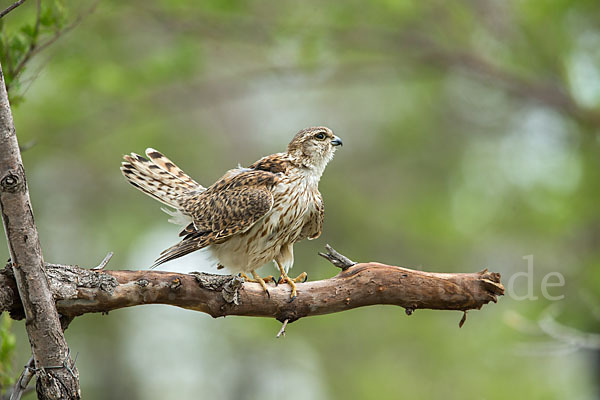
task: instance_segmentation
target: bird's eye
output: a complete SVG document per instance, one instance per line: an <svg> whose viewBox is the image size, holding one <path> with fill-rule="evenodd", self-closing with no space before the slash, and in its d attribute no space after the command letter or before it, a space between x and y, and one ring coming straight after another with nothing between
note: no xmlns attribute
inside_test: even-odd
<svg viewBox="0 0 600 400"><path fill-rule="evenodd" d="M324 140L326 137L325 133L322 132L315 134L315 138L319 140Z"/></svg>

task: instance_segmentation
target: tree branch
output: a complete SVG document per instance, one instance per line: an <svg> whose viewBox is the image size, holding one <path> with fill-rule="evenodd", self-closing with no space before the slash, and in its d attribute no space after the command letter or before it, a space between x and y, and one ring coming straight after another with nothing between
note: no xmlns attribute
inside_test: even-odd
<svg viewBox="0 0 600 400"><path fill-rule="evenodd" d="M46 264L50 286L57 303L57 309L61 314L72 317L94 312L106 313L116 309L145 304L166 304L207 313L215 318L230 315L269 317L279 320L292 322L304 317L333 313L369 305L386 304L404 307L409 314L418 309L456 310L463 311L480 308L504 293L499 274L485 270L477 273L431 273L372 262L352 265L332 278L298 284L298 297L290 303L290 289L287 285L271 286L269 299L259 284L245 282L237 276L217 275L202 273L187 274L149 270L122 270L112 271L83 269L76 266ZM9 268L0 271L0 311L10 311L14 319L21 315L18 300L11 296L15 287Z"/></svg>
<svg viewBox="0 0 600 400"><path fill-rule="evenodd" d="M27 320L26 327L33 353L36 368L38 399L80 399L77 370L66 367L70 365L69 350L61 326L47 279L41 248L30 202L24 169L18 144L1 66L0 67L0 207L11 259L11 264L16 286L11 289L12 294L19 297ZM53 368L64 364L65 368Z"/></svg>
<svg viewBox="0 0 600 400"><path fill-rule="evenodd" d="M31 356L19 378L14 386L13 390L9 397L5 397L9 400L20 400L26 393L29 390L28 387L34 375L36 370L35 365L35 361L33 356ZM61 317L60 319L61 325L63 332L65 331L74 318L71 317Z"/></svg>
<svg viewBox="0 0 600 400"><path fill-rule="evenodd" d="M9 400L20 400L29 385L30 382L35 374L35 364L33 356L32 356L24 367L24 369L16 383L10 396Z"/></svg>
<svg viewBox="0 0 600 400"><path fill-rule="evenodd" d="M329 245L327 243L326 247L327 253L319 253L320 256L328 260L335 266L342 269L342 271L345 271L352 266L358 264L338 252Z"/></svg>
<svg viewBox="0 0 600 400"><path fill-rule="evenodd" d="M2 18L18 7L26 1L27 0L18 0L10 6L0 12L0 18Z"/></svg>
<svg viewBox="0 0 600 400"><path fill-rule="evenodd" d="M370 55L375 54L384 55L382 59L367 63L349 65L347 62L341 65L331 65L337 68L362 67L378 62L399 64L408 56L416 56L421 60L442 70L459 69L478 79L493 83L509 94L524 100L537 102L584 124L596 127L600 126L600 110L577 104L569 92L567 82L556 79L541 79L522 76L515 71L510 70L491 59L487 59L474 50L461 51L450 49L426 35L428 25L437 22L426 18L411 27L391 30L381 27L359 24L350 28L334 24L318 26L321 31L330 33L328 37L340 49L351 49L355 51L367 51ZM269 26L264 24L264 19L257 16L231 16L226 19L215 19L213 15L205 14L193 14L190 9L190 18L173 20L160 9L150 7L145 9L158 23L166 26L171 30L200 35L205 40L215 40L221 43L225 39L240 41L244 43L262 45L266 42L272 41L276 34ZM276 72L282 68L267 68L263 73ZM282 69L284 70L295 69L302 70L303 66ZM254 75L261 75L259 70L249 71ZM322 68L327 65L318 64L313 67Z"/></svg>

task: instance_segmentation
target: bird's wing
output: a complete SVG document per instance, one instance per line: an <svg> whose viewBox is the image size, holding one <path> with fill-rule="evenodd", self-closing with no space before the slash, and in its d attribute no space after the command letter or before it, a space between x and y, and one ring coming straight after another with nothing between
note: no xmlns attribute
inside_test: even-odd
<svg viewBox="0 0 600 400"><path fill-rule="evenodd" d="M264 157L252 164L249 168L256 170L268 171L275 173L283 173L285 174L290 164L288 155L284 153L278 153L268 156Z"/></svg>
<svg viewBox="0 0 600 400"><path fill-rule="evenodd" d="M322 195L317 190L316 197L316 201L315 208L308 215L305 223L302 229L300 236L298 240L302 240L306 238L312 240L321 236L324 219L324 205Z"/></svg>
<svg viewBox="0 0 600 400"><path fill-rule="evenodd" d="M279 175L266 171L260 171L240 168L229 172L217 182L206 190L185 203L185 212L192 217L193 221L180 235L184 237L181 242L162 252L154 265L155 266L215 243L221 243L236 234L245 232L270 211L273 205L273 195L271 190L279 179Z"/></svg>

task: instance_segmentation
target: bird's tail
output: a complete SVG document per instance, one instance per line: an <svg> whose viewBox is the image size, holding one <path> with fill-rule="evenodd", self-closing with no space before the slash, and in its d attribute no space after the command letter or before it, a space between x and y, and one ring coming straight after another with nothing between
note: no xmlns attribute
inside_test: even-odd
<svg viewBox="0 0 600 400"><path fill-rule="evenodd" d="M125 161L122 162L121 171L130 184L159 201L167 205L181 210L181 203L183 195L191 191L201 192L206 189L196 182L172 162L162 154L156 150L148 148L145 153L148 158L139 155L134 153L124 156Z"/></svg>

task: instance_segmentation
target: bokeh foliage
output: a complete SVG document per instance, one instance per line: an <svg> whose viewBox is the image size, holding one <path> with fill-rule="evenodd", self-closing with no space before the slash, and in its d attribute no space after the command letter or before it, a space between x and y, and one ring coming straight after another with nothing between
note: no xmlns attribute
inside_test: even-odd
<svg viewBox="0 0 600 400"><path fill-rule="evenodd" d="M49 1L36 1L35 17L20 15L16 17L10 28L5 28L5 22L9 17L0 19L0 58L2 62L5 84L11 95L11 102L14 106L21 102L22 97L14 94L24 90L21 86L22 82L19 78L25 71L31 58L55 42L65 30L69 30L72 26L67 26L69 16L63 0L53 0Z"/></svg>
<svg viewBox="0 0 600 400"><path fill-rule="evenodd" d="M14 355L16 344L16 340L15 336L11 331L13 322L8 314L3 314L0 318L0 396L6 393L7 389L11 388L15 381L16 381L15 372L12 367L14 360Z"/></svg>
<svg viewBox="0 0 600 400"><path fill-rule="evenodd" d="M326 202L326 229L321 239L296 245L296 270L308 270L311 280L331 276L336 271L314 255L326 242L355 260L372 260L438 271L474 271L485 267L502 273L506 285L514 274L528 269L523 256L534 255L533 294L538 300L515 300L529 289L521 277L500 303L470 314L465 328L457 330L460 314L418 311L409 320L398 308L378 307L300 321L290 326L285 341L271 339L279 328L274 321L230 318L217 321L190 312L156 307L117 311L108 316L86 316L75 321L66 336L79 358L85 399L192 397L200 391L213 398L418 398L503 399L507 397L557 399L598 397L599 352L548 337L535 322L553 304L559 306L558 321L582 332L600 331L600 206L600 5L597 1L531 0L408 1L390 0L330 2L314 1L106 1L49 47L32 58L23 74L11 82L11 98L25 100L13 110L20 143L37 143L23 154L46 260L95 266L109 249L115 252L111 267L146 268L161 249L175 242L177 228L168 226L156 203L126 186L117 168L122 154L151 147L160 149L201 183L209 184L236 164L247 165L266 153L281 151L296 130L321 123L331 127L346 143L326 172L320 186ZM6 49L24 54L35 30L36 2L27 3L11 13L2 25L2 66L7 69ZM42 2L44 9L58 9L55 20L40 29L39 40L50 40L58 20L64 30L92 5ZM551 294L566 296L557 303L542 298L541 281L550 272L561 272L567 285L548 289ZM28 359L27 340L20 334L17 366ZM164 269L202 268L185 259Z"/></svg>

